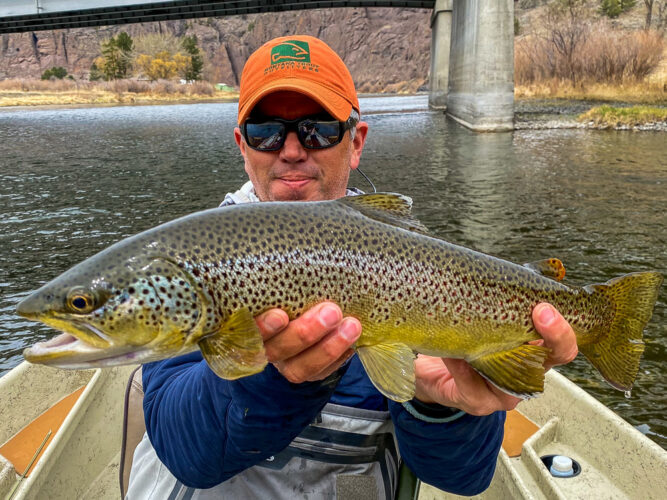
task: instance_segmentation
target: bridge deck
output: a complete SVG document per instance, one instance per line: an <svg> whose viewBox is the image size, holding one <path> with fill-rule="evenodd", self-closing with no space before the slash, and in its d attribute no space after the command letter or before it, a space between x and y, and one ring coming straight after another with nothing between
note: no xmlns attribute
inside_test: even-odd
<svg viewBox="0 0 667 500"><path fill-rule="evenodd" d="M396 1L332 0L328 1L266 0L174 0L128 4L127 0L105 0L64 2L56 0L19 0L0 6L0 34L33 31L97 26L207 17L321 8L348 7L396 7L433 8L435 1L409 0ZM77 5L81 7L75 10L71 8Z"/></svg>

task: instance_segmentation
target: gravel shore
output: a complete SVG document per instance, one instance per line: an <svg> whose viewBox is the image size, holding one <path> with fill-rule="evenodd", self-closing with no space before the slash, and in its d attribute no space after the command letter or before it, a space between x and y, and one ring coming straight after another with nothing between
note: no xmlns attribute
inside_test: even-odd
<svg viewBox="0 0 667 500"><path fill-rule="evenodd" d="M630 103L587 101L572 101L554 100L520 99L515 102L515 117L514 126L515 130L573 129L623 130L646 131L656 131L667 132L667 122L663 121L632 126L628 125L609 126L596 124L592 121L586 122L578 122L577 117L581 114L596 106L607 104L617 107L627 107L635 105Z"/></svg>

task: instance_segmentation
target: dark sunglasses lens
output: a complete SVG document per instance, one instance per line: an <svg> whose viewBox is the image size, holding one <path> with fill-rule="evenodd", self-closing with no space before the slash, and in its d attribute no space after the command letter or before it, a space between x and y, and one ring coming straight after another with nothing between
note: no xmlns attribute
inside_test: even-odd
<svg viewBox="0 0 667 500"><path fill-rule="evenodd" d="M276 150L281 148L284 141L285 131L285 125L281 123L268 121L260 123L246 123L245 127L246 131L246 141L251 148L263 150Z"/></svg>
<svg viewBox="0 0 667 500"><path fill-rule="evenodd" d="M338 143L340 138L340 124L338 121L310 120L304 120L299 123L298 131L302 143L306 148L316 149L329 147Z"/></svg>

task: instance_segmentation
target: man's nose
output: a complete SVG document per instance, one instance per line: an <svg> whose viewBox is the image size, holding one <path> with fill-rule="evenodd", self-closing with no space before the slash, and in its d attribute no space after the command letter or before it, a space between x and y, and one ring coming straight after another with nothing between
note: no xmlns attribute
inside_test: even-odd
<svg viewBox="0 0 667 500"><path fill-rule="evenodd" d="M305 149L301 144L298 139L296 132L290 130L287 134L284 144L280 151L281 159L291 162L305 160L307 153Z"/></svg>

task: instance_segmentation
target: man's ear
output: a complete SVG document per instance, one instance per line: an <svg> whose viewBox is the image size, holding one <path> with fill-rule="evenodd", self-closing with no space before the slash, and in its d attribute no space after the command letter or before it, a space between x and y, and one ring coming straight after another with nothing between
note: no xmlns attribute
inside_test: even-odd
<svg viewBox="0 0 667 500"><path fill-rule="evenodd" d="M234 138L236 143L240 150L241 154L245 157L246 151L246 146L245 141L239 127L235 127L234 130Z"/></svg>
<svg viewBox="0 0 667 500"><path fill-rule="evenodd" d="M351 148L352 150L350 160L350 169L356 169L359 165L360 161L362 152L365 142L369 127L366 122L360 121L356 126L356 132L351 144Z"/></svg>

